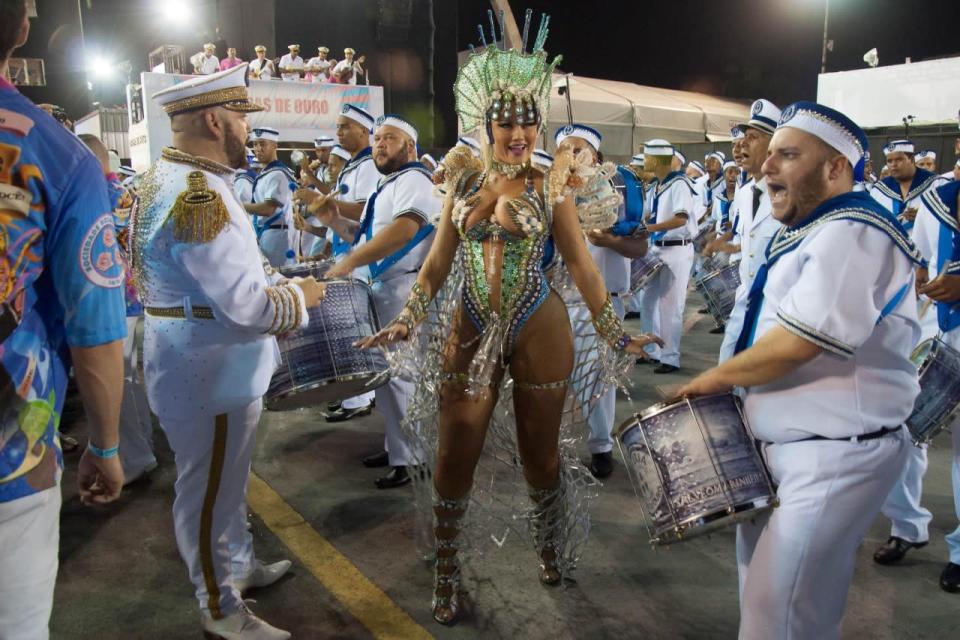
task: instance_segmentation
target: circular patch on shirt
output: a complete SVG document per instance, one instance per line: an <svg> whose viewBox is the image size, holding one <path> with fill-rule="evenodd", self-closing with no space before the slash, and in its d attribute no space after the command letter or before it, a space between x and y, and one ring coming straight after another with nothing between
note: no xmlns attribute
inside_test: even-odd
<svg viewBox="0 0 960 640"><path fill-rule="evenodd" d="M116 288L122 286L124 279L123 265L118 252L118 245L114 228L112 214L105 214L99 218L90 226L81 243L79 259L81 271L88 280L95 285L105 288Z"/></svg>

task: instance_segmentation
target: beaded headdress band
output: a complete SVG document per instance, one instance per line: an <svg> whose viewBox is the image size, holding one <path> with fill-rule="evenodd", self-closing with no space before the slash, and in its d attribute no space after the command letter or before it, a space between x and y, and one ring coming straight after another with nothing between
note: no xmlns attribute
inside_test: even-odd
<svg viewBox="0 0 960 640"><path fill-rule="evenodd" d="M482 126L489 120L507 119L515 114L517 120L527 122L538 121L540 113L548 113L553 71L562 58L558 55L552 62L548 62L544 44L548 34L549 16L543 15L530 53L526 53L532 10L527 9L525 19L521 49L506 49L502 10L498 15L501 39L498 48L493 13L488 9L491 41L488 45L482 25L478 25L481 43L485 48L478 53L472 45L468 61L459 69L454 85L457 112L463 131L470 132Z"/></svg>

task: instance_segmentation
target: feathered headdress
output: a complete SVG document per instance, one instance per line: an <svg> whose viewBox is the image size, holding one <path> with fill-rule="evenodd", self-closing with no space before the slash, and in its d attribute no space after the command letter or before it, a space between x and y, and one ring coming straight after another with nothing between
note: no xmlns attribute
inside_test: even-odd
<svg viewBox="0 0 960 640"><path fill-rule="evenodd" d="M552 74L562 57L558 56L549 63L543 47L548 34L549 16L543 15L530 53L526 52L532 10L527 9L521 48L506 50L503 23L503 10L498 13L501 47L497 46L496 31L492 11L488 10L491 41L488 45L482 25L478 25L481 43L485 48L478 53L471 44L469 60L459 70L454 85L457 113L464 131L470 132L484 125L487 117L504 118L515 112L518 119L532 120L537 113L548 114Z"/></svg>

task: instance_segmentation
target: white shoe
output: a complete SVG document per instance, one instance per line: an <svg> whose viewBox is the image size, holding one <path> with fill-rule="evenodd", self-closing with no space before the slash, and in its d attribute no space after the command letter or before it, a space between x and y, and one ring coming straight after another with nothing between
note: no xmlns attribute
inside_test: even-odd
<svg viewBox="0 0 960 640"><path fill-rule="evenodd" d="M125 487L145 477L154 471L158 466L156 459L154 459L138 471L127 474L125 470L125 477L123 485Z"/></svg>
<svg viewBox="0 0 960 640"><path fill-rule="evenodd" d="M282 577L289 569L292 563L288 560L283 560L267 565L260 560L256 560L256 565L251 574L244 578L239 578L234 580L234 585L241 594L252 588L259 588L268 586L274 583Z"/></svg>
<svg viewBox="0 0 960 640"><path fill-rule="evenodd" d="M201 622L205 637L209 640L287 640L292 636L289 632L275 628L252 613L242 602L237 611L221 619L214 620L208 611L204 610L201 614Z"/></svg>

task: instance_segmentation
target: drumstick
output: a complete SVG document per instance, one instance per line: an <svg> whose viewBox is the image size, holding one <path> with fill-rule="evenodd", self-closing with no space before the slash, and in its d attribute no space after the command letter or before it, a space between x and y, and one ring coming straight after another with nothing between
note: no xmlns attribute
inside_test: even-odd
<svg viewBox="0 0 960 640"><path fill-rule="evenodd" d="M932 304L933 304L933 300L928 297L922 304L918 314L918 319L922 320Z"/></svg>

